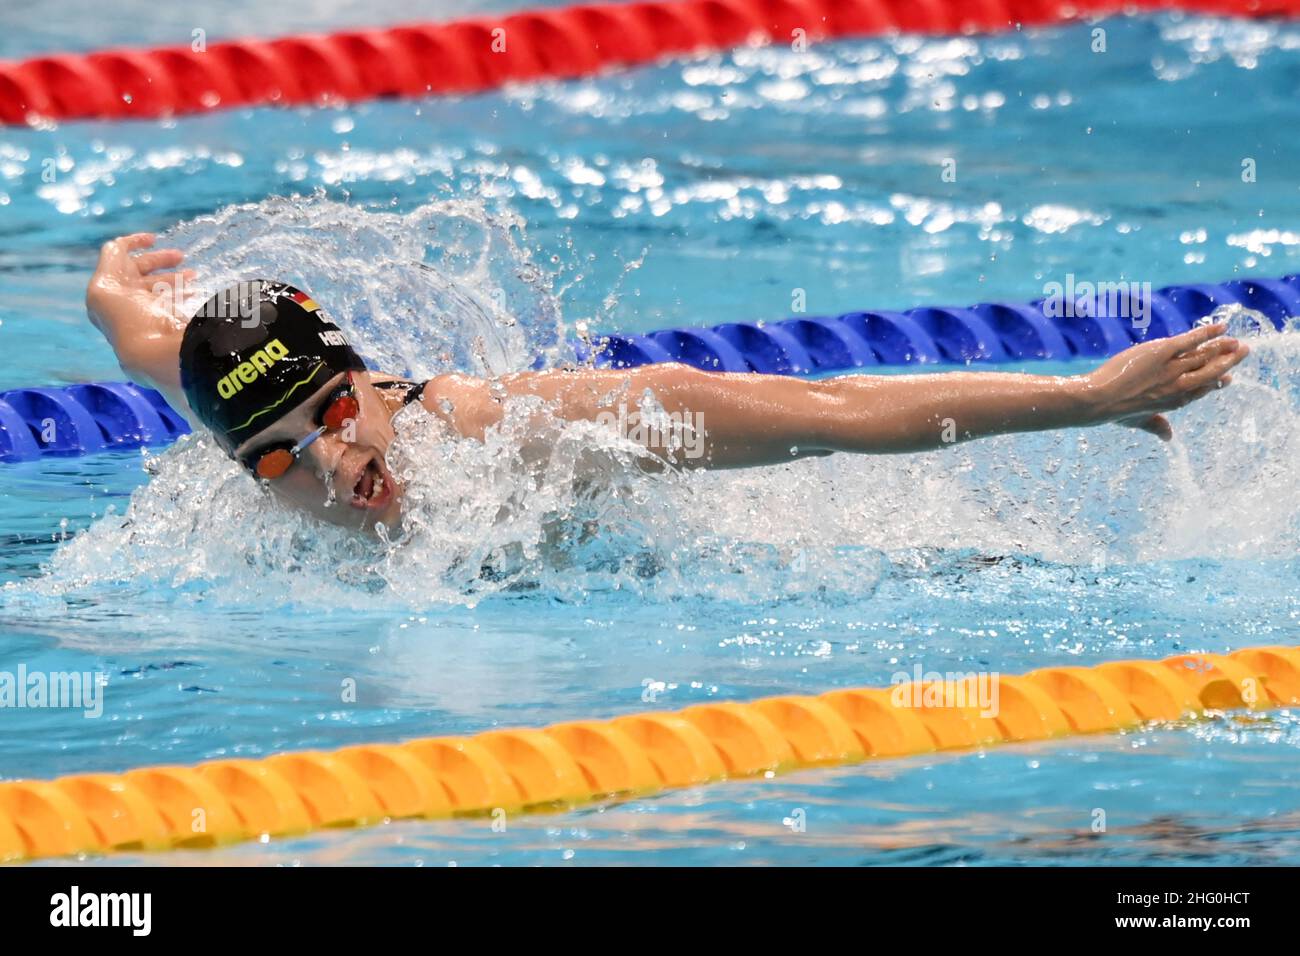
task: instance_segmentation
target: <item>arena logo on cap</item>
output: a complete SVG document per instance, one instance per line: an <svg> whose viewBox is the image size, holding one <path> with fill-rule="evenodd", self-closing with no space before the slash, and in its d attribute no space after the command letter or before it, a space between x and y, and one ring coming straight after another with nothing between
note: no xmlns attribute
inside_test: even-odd
<svg viewBox="0 0 1300 956"><path fill-rule="evenodd" d="M290 352L279 339L273 339L262 348L256 351L218 382L218 392L222 399L229 399L239 392L245 385L252 384L259 376L267 371L275 362L288 356Z"/></svg>

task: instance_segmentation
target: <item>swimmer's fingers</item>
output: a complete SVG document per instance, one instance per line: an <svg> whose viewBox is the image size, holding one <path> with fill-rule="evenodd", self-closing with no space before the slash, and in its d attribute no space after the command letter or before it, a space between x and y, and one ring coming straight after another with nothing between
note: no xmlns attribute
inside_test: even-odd
<svg viewBox="0 0 1300 956"><path fill-rule="evenodd" d="M126 251L136 251L150 246L156 241L156 234L149 232L140 232L142 233L129 234L122 237L115 241L121 245Z"/></svg>
<svg viewBox="0 0 1300 956"><path fill-rule="evenodd" d="M156 270L173 268L181 263L184 258L183 253L176 249L165 249L140 254L133 259L142 276L147 276Z"/></svg>
<svg viewBox="0 0 1300 956"><path fill-rule="evenodd" d="M1165 340L1165 353L1171 357L1181 357L1196 349L1204 343L1223 335L1227 329L1227 323L1219 322L1211 325L1201 326L1176 336L1171 337Z"/></svg>
<svg viewBox="0 0 1300 956"><path fill-rule="evenodd" d="M1202 368L1215 359L1246 347L1233 338L1222 337L1207 341L1194 348L1178 354L1171 359L1171 364L1180 374Z"/></svg>
<svg viewBox="0 0 1300 956"><path fill-rule="evenodd" d="M1224 378L1230 370L1242 361L1249 353L1249 348L1242 343L1238 343L1237 347L1229 351L1219 353L1199 367L1179 375L1178 384L1185 394L1192 392L1203 394L1207 391L1220 387L1217 383Z"/></svg>
<svg viewBox="0 0 1300 956"><path fill-rule="evenodd" d="M101 272L119 272L132 265L131 252L151 246L156 239L153 233L136 233L110 240L101 247L97 270Z"/></svg>
<svg viewBox="0 0 1300 956"><path fill-rule="evenodd" d="M194 269L185 269L174 272L153 274L147 277L148 282L155 287L164 285L172 287L193 280L197 274Z"/></svg>
<svg viewBox="0 0 1300 956"><path fill-rule="evenodd" d="M1232 379L1231 375L1225 375L1220 378L1202 385L1196 388L1185 396L1184 404L1189 404L1230 385Z"/></svg>

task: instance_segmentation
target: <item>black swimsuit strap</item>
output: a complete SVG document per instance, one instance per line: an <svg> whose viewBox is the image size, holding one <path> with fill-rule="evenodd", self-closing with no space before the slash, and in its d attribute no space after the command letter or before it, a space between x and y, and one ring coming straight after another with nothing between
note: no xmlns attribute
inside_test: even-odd
<svg viewBox="0 0 1300 956"><path fill-rule="evenodd" d="M418 383L404 380L393 380L382 382L374 383L374 387L383 389L402 388L407 389L407 394L403 397L402 408L421 399L425 388L430 380Z"/></svg>

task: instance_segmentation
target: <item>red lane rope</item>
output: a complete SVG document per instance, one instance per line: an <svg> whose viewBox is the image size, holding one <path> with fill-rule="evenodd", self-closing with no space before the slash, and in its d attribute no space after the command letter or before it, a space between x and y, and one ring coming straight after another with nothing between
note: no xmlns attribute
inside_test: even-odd
<svg viewBox="0 0 1300 956"><path fill-rule="evenodd" d="M809 40L900 32L944 33L990 32L1129 10L1166 10L1250 17L1300 15L1300 0L857 0L652 0L648 2L595 4L449 22L287 37L269 41L253 39L212 43L203 50L179 47L42 56L19 62L0 61L0 124L24 124L40 119L149 118L254 105L308 105L375 98L478 92L513 81L576 77L692 51L732 47L757 37L789 43L800 29Z"/></svg>

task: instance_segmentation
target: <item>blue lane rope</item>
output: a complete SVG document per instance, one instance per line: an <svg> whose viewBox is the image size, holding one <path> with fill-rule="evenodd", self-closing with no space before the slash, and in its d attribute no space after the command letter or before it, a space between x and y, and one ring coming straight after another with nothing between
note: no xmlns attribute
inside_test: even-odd
<svg viewBox="0 0 1300 956"><path fill-rule="evenodd" d="M891 365L996 363L1109 356L1141 341L1180 334L1220 305L1237 303L1263 313L1281 330L1289 317L1300 316L1300 274L1277 279L1242 279L1222 283L1171 286L1130 299L1108 295L1026 303L982 303L965 308L923 307L902 311L857 311L833 317L800 317L772 323L727 323L709 327L672 328L638 335L614 334L576 345L578 359L606 367L627 368L662 362L680 362L706 370L779 374L812 374ZM32 460L45 455L72 456L170 443L191 429L157 392L127 383L91 383L0 392L0 462Z"/></svg>
<svg viewBox="0 0 1300 956"><path fill-rule="evenodd" d="M597 348L597 364L627 368L659 362L677 361L710 370L780 374L820 373L882 365L999 362L1109 356L1141 341L1184 333L1219 305L1237 303L1265 314L1280 330L1288 317L1300 316L1300 275L1279 279L1246 279L1222 283L1172 286L1130 299L1110 296L1077 298L1065 309L1062 302L1041 299L1028 303L983 303L966 308L924 307L902 311L862 311L831 317L798 318L767 324L731 323L708 327L675 328L638 335L610 335L579 351L584 358ZM1068 310L1064 317L1049 313Z"/></svg>
<svg viewBox="0 0 1300 956"><path fill-rule="evenodd" d="M191 430L184 418L171 408L157 391L128 383L93 383L64 386L14 389L0 393L0 462L31 460L45 455L78 456L105 451L171 443Z"/></svg>

